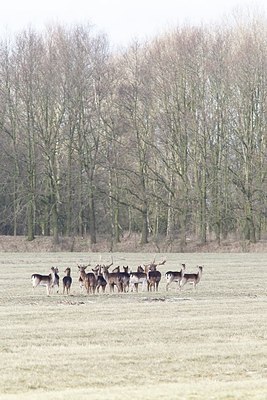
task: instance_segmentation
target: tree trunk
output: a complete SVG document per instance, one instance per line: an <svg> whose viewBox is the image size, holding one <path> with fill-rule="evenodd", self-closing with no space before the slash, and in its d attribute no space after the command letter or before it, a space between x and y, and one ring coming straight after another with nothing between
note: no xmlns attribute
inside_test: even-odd
<svg viewBox="0 0 267 400"><path fill-rule="evenodd" d="M27 212L27 237L28 241L30 241L34 240L34 202L32 198L31 193L28 201Z"/></svg>
<svg viewBox="0 0 267 400"><path fill-rule="evenodd" d="M143 205L142 214L142 223L141 240L141 244L147 244L148 242L148 209L146 204Z"/></svg>
<svg viewBox="0 0 267 400"><path fill-rule="evenodd" d="M93 190L91 186L92 184L93 183L89 184L88 203L88 210L89 228L90 240L91 244L96 244L96 227L95 214L94 197Z"/></svg>

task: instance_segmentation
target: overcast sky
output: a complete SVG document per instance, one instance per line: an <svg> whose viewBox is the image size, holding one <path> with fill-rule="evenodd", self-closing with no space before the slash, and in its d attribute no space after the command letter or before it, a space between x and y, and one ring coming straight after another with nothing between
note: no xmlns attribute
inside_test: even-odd
<svg viewBox="0 0 267 400"><path fill-rule="evenodd" d="M133 39L148 39L167 30L171 27L188 23L192 24L220 22L228 15L232 15L234 10L238 8L244 9L248 7L259 9L267 15L267 1L263 0L140 0L45 0L41 1L35 0L1 0L0 15L0 35L4 35L19 31L30 26L37 29L43 29L45 25L54 22L64 24L91 23L97 32L103 32L107 34L112 45L126 45Z"/></svg>

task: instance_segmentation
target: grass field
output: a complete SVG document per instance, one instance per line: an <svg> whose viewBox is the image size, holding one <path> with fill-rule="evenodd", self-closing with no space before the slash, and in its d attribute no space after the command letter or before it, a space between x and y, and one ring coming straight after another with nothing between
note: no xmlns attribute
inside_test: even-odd
<svg viewBox="0 0 267 400"><path fill-rule="evenodd" d="M158 293L141 292L137 293L89 295L81 294L78 283L77 263L98 263L100 254L70 253L0 253L0 399L37 399L41 400L74 399L112 400L119 399L150 400L195 399L267 399L267 254L166 254L167 262L160 269L163 276ZM48 297L44 287L37 287L33 295L30 278L32 273L48 274L51 266L58 266L61 279L67 266L72 268L73 285L71 295L54 294ZM203 276L195 292L188 284L179 293L174 286L166 293L164 273L169 269L180 270L182 261L186 263L187 270L195 271L197 264L204 265ZM126 254L118 253L113 255L115 265L128 265L134 269L138 264L151 261L151 254ZM102 260L109 263L110 254L102 254ZM157 256L157 261L161 261L164 256Z"/></svg>

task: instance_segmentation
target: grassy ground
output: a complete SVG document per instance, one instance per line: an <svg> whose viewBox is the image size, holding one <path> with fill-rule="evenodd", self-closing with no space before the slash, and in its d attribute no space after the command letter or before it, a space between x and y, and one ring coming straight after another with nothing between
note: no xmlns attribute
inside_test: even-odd
<svg viewBox="0 0 267 400"><path fill-rule="evenodd" d="M80 294L77 271L77 263L99 263L99 254L59 253L30 254L26 253L0 253L0 399L83 399L103 400L108 399L161 399L204 399L267 399L267 345L266 316L267 312L266 279L267 254L168 254L166 265L160 268L163 276L158 293L141 292L137 293L93 295ZM39 287L32 293L30 277L33 272L47 274L52 266L58 266L62 277L67 266L72 267L73 284L71 297L56 293L47 298L45 287ZM196 291L187 284L180 293L174 286L166 293L164 273L170 269L179 270L182 262L186 263L188 270L195 271L197 264L204 265L203 277ZM128 265L134 269L139 263L151 261L151 254L113 254L115 265ZM110 262L110 255L102 254L102 261Z"/></svg>

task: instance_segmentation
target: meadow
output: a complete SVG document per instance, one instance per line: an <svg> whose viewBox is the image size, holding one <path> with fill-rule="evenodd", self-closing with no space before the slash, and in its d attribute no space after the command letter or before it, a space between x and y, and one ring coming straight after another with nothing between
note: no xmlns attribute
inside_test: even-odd
<svg viewBox="0 0 267 400"><path fill-rule="evenodd" d="M166 264L158 269L163 273L158 292L121 293L88 295L79 291L77 263L96 265L99 261L99 253L0 253L0 400L27 399L52 400L64 399L123 400L133 399L155 400L188 399L192 400L223 399L267 399L267 253L211 254L157 254L156 262L166 257ZM58 266L61 279L67 266L72 268L73 283L70 296L62 295L62 283L59 292L47 297L45 287L37 287L33 295L30 277L32 273L48 274L51 266ZM174 283L166 293L164 273L168 270L180 270L183 261L187 266L188 271L196 272L196 265L204 265L202 278L195 292L189 284L178 292ZM152 261L152 254L114 253L114 265L129 265L134 271L139 264ZM106 253L102 255L102 262L110 263L110 254Z"/></svg>

